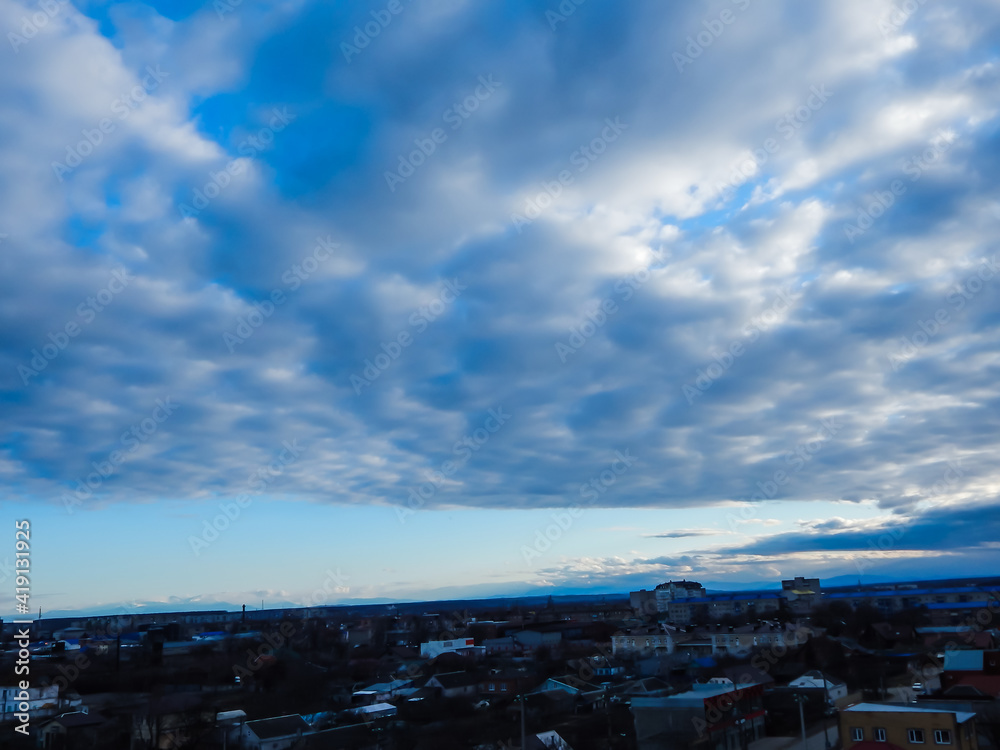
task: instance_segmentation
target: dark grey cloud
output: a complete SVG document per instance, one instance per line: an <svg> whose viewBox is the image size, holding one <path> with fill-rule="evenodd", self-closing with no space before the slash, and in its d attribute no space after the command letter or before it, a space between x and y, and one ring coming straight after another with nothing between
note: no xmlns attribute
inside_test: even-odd
<svg viewBox="0 0 1000 750"><path fill-rule="evenodd" d="M679 72L673 56L729 3L682 9L642 2L627 9L591 1L552 30L541 2L487 8L460 2L413 4L349 64L339 48L370 8L243 8L236 25L205 10L160 26L150 8L89 20L70 8L2 69L0 225L0 472L8 499L57 502L123 443L122 435L169 396L180 406L84 501L88 504L206 498L240 493L256 466L272 461L286 439L308 447L271 490L293 500L397 505L500 407L513 415L427 504L484 507L550 507L581 501L582 487L628 447L637 460L596 503L606 506L680 508L746 499L774 481L773 499L872 501L908 520L922 501L981 497L993 478L997 437L997 275L968 297L953 295L996 257L998 75L990 36L999 16L987 2L951 11L922 6L902 27L886 35L878 26L891 4L750 5L690 66ZM146 65L160 65L170 76L61 184L51 168L139 80ZM276 107L296 118L254 154L196 217L183 218L178 207L224 172L246 139L267 126ZM818 528L749 544L744 554L781 553L864 541L858 531ZM770 137L781 147L731 199L719 200L716 185ZM897 178L907 188L863 233L850 239L843 229ZM448 137L393 191L384 178L438 127ZM89 321L77 310L105 287L116 268L127 268L133 280ZM527 227L512 222L564 169L574 178ZM778 124L819 86L833 94L786 138ZM81 332L30 378L21 370L71 321ZM942 131L955 143L912 181L906 163ZM500 82L454 130L448 112L474 94L482 75ZM592 162L580 152L616 118L627 127ZM340 247L304 278L296 272L326 236ZM351 379L382 357L389 360L359 395ZM9 1L0 6L4 24L17 23L24 8ZM255 328L253 318L277 290L284 298ZM941 486L949 462L958 460L963 473ZM454 280L465 289L445 303L441 291ZM932 335L923 331L939 310L948 316ZM578 341L563 363L555 344ZM253 334L229 347L241 324ZM412 343L388 356L403 333Z"/></svg>

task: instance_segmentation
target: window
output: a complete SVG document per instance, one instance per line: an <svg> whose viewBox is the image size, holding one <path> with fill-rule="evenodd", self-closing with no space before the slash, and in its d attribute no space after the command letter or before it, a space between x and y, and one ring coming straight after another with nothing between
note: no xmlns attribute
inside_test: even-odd
<svg viewBox="0 0 1000 750"><path fill-rule="evenodd" d="M501 692L506 692L507 690L507 683L501 683Z"/></svg>
<svg viewBox="0 0 1000 750"><path fill-rule="evenodd" d="M873 728L873 740L877 742L886 742L886 730L883 728Z"/></svg>
<svg viewBox="0 0 1000 750"><path fill-rule="evenodd" d="M948 730L935 730L934 735L936 745L937 744L944 745L948 745L952 744L951 732Z"/></svg>
<svg viewBox="0 0 1000 750"><path fill-rule="evenodd" d="M913 728L907 730L907 734L908 742L915 744L924 743L924 733L922 729L911 729Z"/></svg>
<svg viewBox="0 0 1000 750"><path fill-rule="evenodd" d="M863 740L863 728L853 727L851 729L851 737L853 741L859 741Z"/></svg>
<svg viewBox="0 0 1000 750"><path fill-rule="evenodd" d="M495 683L490 682L488 688L489 692L495 692L496 688Z"/></svg>

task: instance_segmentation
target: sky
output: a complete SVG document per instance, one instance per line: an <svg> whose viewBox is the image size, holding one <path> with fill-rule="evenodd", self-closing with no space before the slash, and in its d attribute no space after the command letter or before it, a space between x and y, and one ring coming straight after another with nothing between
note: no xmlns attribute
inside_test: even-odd
<svg viewBox="0 0 1000 750"><path fill-rule="evenodd" d="M694 4L589 0L463 0L116 2L0 0L0 522L0 614L15 611L15 521L30 521L30 611L176 609L571 592L623 592L682 577L720 586L770 584L797 575L917 578L991 574L1000 560L1000 303L1000 108L1000 8L992 2L718 0Z"/></svg>

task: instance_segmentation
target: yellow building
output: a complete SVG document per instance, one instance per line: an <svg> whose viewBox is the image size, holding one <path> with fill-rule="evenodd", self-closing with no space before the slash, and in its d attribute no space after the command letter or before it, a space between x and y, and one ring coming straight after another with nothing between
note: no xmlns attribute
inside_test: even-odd
<svg viewBox="0 0 1000 750"><path fill-rule="evenodd" d="M840 714L840 733L844 750L862 750L902 748L916 750L978 750L976 734L975 714L942 709L924 708L887 704L859 703L842 710Z"/></svg>

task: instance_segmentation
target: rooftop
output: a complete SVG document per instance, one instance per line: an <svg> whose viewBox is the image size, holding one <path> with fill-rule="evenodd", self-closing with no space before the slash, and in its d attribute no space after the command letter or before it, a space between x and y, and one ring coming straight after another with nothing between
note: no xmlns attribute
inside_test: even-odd
<svg viewBox="0 0 1000 750"><path fill-rule="evenodd" d="M898 713L922 713L926 714L931 713L949 713L954 714L958 723L963 723L975 717L974 713L954 711L943 709L920 708L896 704L858 703L842 710L845 712Z"/></svg>
<svg viewBox="0 0 1000 750"><path fill-rule="evenodd" d="M246 722L245 726L253 731L256 736L262 740L295 735L299 732L307 733L312 730L299 714L271 718Z"/></svg>

